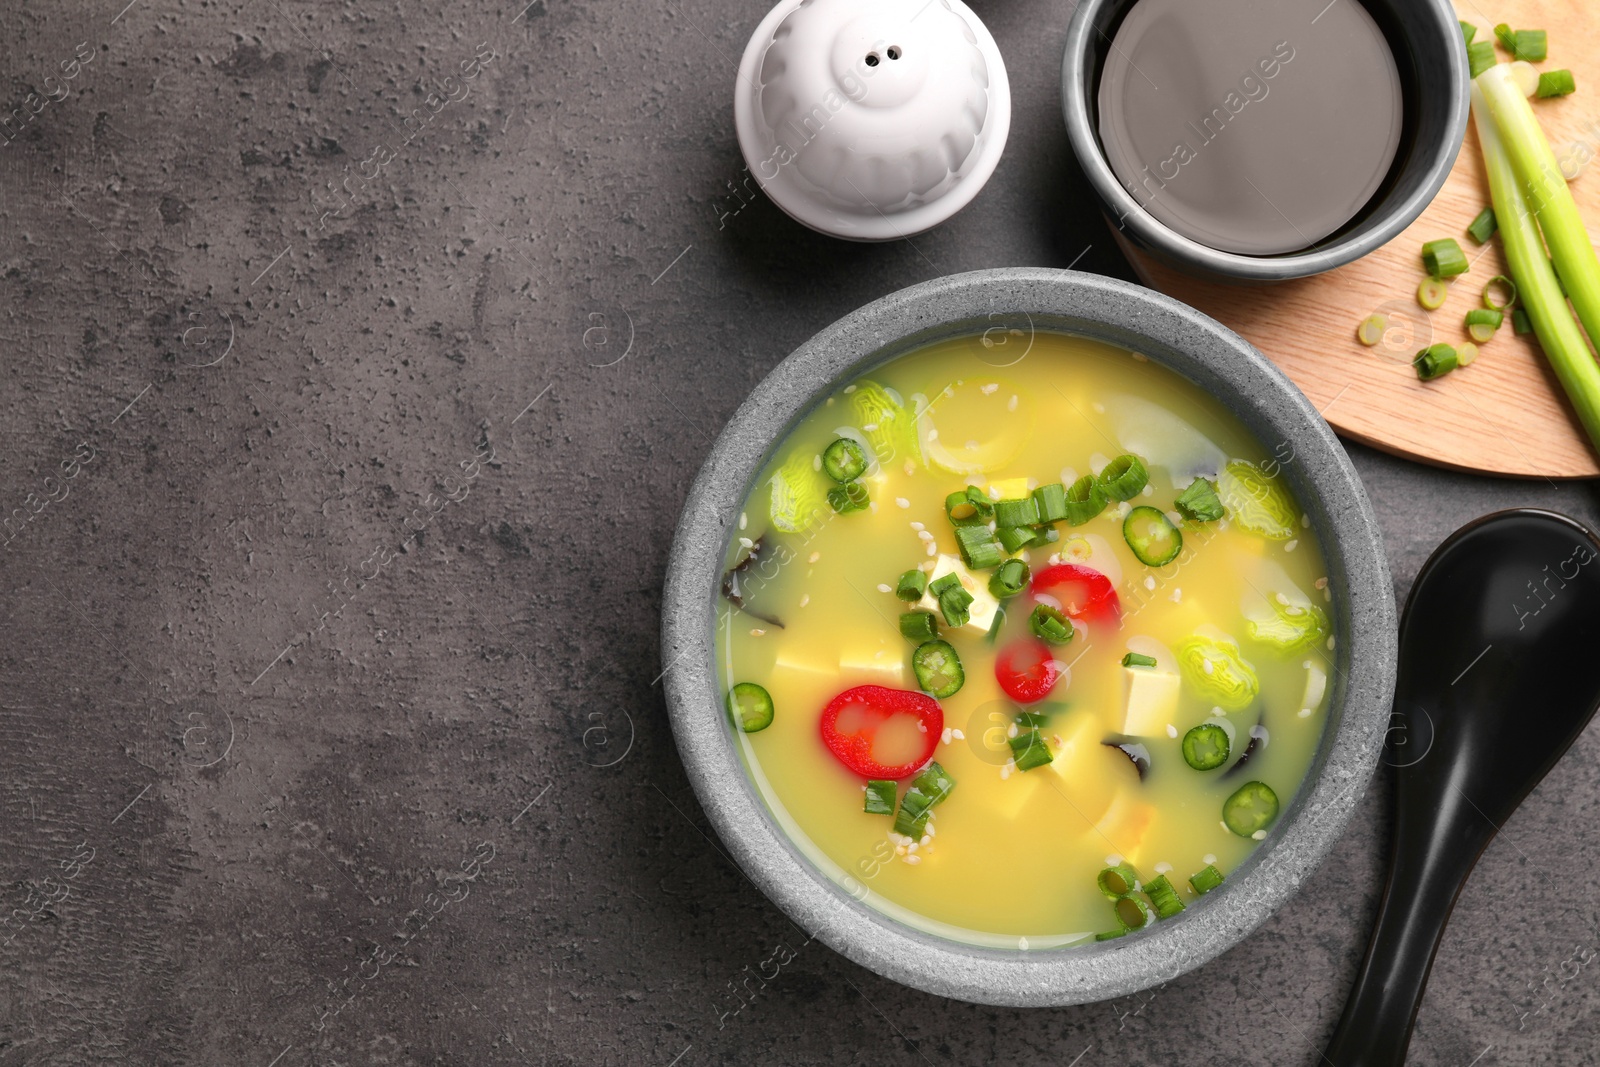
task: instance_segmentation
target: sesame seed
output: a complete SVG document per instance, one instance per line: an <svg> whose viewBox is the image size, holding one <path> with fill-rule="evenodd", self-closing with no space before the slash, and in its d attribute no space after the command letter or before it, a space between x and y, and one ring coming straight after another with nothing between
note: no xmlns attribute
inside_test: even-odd
<svg viewBox="0 0 1600 1067"><path fill-rule="evenodd" d="M813 457L813 465L814 471L821 471L822 467L822 462L821 455L819 454Z"/></svg>
<svg viewBox="0 0 1600 1067"><path fill-rule="evenodd" d="M1259 841L1265 839L1267 835L1267 831L1263 829L1255 831L1251 836L1253 840Z"/></svg>
<svg viewBox="0 0 1600 1067"><path fill-rule="evenodd" d="M739 519L739 529L743 530L747 528L748 520L746 512L741 512Z"/></svg>
<svg viewBox="0 0 1600 1067"><path fill-rule="evenodd" d="M1298 713L1298 717L1305 718L1310 717L1313 712L1311 708L1301 708Z"/></svg>
<svg viewBox="0 0 1600 1067"><path fill-rule="evenodd" d="M1213 854L1207 853L1202 858L1203 863L1208 865L1215 864L1218 858Z"/></svg>
<svg viewBox="0 0 1600 1067"><path fill-rule="evenodd" d="M936 441L938 438L938 433L937 429L930 429L926 436L926 440L930 442Z"/></svg>
<svg viewBox="0 0 1600 1067"><path fill-rule="evenodd" d="M1326 646L1330 651L1335 649L1336 645L1335 637L1330 636L1327 640Z"/></svg>
<svg viewBox="0 0 1600 1067"><path fill-rule="evenodd" d="M1105 861L1106 866L1114 867L1120 865L1124 858L1119 854L1114 853L1106 856Z"/></svg>
<svg viewBox="0 0 1600 1067"><path fill-rule="evenodd" d="M965 740L965 733L959 728L954 728L952 731L952 736L957 740Z"/></svg>
<svg viewBox="0 0 1600 1067"><path fill-rule="evenodd" d="M844 394L848 395L857 390L857 386L853 384L848 386L843 390Z"/></svg>
<svg viewBox="0 0 1600 1067"><path fill-rule="evenodd" d="M936 831L930 817L930 821L925 828L926 832L924 836L925 843L929 838L936 836Z"/></svg>
<svg viewBox="0 0 1600 1067"><path fill-rule="evenodd" d="M1309 528L1311 524L1311 520L1309 514L1303 514L1301 522L1303 528Z"/></svg>
<svg viewBox="0 0 1600 1067"><path fill-rule="evenodd" d="M1156 864L1153 869L1157 874L1165 874L1170 872L1173 870L1173 866L1168 863L1162 862Z"/></svg>
<svg viewBox="0 0 1600 1067"><path fill-rule="evenodd" d="M915 531L921 532L925 530L925 525L918 521L911 521L909 524L911 528Z"/></svg>
<svg viewBox="0 0 1600 1067"><path fill-rule="evenodd" d="M916 855L906 855L904 858L904 862L911 865L916 865L921 863L921 857ZM915 847L915 845L909 847Z"/></svg>
<svg viewBox="0 0 1600 1067"><path fill-rule="evenodd" d="M998 383L990 383L980 387L980 392L984 395L991 395L999 389Z"/></svg>
<svg viewBox="0 0 1600 1067"><path fill-rule="evenodd" d="M1143 488L1141 492L1143 496L1148 497L1153 496L1154 493L1153 486L1147 483Z"/></svg>
<svg viewBox="0 0 1600 1067"><path fill-rule="evenodd" d="M907 459L903 466L904 473L909 477L914 475L916 471L916 467L914 461Z"/></svg>
<svg viewBox="0 0 1600 1067"><path fill-rule="evenodd" d="M1169 738L1176 738L1178 734L1177 728L1172 724L1168 723L1166 728Z"/></svg>
<svg viewBox="0 0 1600 1067"><path fill-rule="evenodd" d="M924 833L919 843L924 849L931 843L932 839L928 833Z"/></svg>
<svg viewBox="0 0 1600 1067"><path fill-rule="evenodd" d="M1019 938L1019 949L1026 950L1029 948L1029 943L1027 938L1024 936Z"/></svg>
<svg viewBox="0 0 1600 1067"><path fill-rule="evenodd" d="M916 853L920 846L919 842L914 841L906 846L908 854L912 854Z"/></svg>
<svg viewBox="0 0 1600 1067"><path fill-rule="evenodd" d="M753 541L747 537L740 537L738 540L742 547L746 549L753 549L754 545Z"/></svg>
<svg viewBox="0 0 1600 1067"><path fill-rule="evenodd" d="M935 539L934 535L930 532L924 529L918 531L918 535L919 539L928 542L933 542Z"/></svg>
<svg viewBox="0 0 1600 1067"><path fill-rule="evenodd" d="M897 845L895 851L898 856L905 856L907 853L907 845Z"/></svg>
<svg viewBox="0 0 1600 1067"><path fill-rule="evenodd" d="M879 429L879 425L876 423L871 423L867 424L864 424L862 428L865 432L875 432Z"/></svg>
<svg viewBox="0 0 1600 1067"><path fill-rule="evenodd" d="M755 637L765 636L766 630L761 628L752 628L749 633Z"/></svg>
<svg viewBox="0 0 1600 1067"><path fill-rule="evenodd" d="M1147 590L1154 590L1156 587L1156 579L1152 576L1147 576L1144 580L1144 584Z"/></svg>
<svg viewBox="0 0 1600 1067"><path fill-rule="evenodd" d="M1103 404L1099 402L1095 402L1092 406L1095 411L1100 414L1104 414L1106 410Z"/></svg>
<svg viewBox="0 0 1600 1067"><path fill-rule="evenodd" d="M888 585L884 583L880 583L877 588L880 593L888 593L892 592L892 588Z"/></svg>
<svg viewBox="0 0 1600 1067"><path fill-rule="evenodd" d="M931 572L937 568L937 563L928 560L918 564L918 569L925 572Z"/></svg>
<svg viewBox="0 0 1600 1067"><path fill-rule="evenodd" d="M937 546L930 539L926 546L926 555L933 556L937 554Z"/></svg>
<svg viewBox="0 0 1600 1067"><path fill-rule="evenodd" d="M1175 588L1169 599L1176 603L1181 602L1182 594L1181 588Z"/></svg>
<svg viewBox="0 0 1600 1067"><path fill-rule="evenodd" d="M1205 674L1209 676L1214 674L1215 668L1213 662L1209 659L1204 659L1202 662L1202 668Z"/></svg>
<svg viewBox="0 0 1600 1067"><path fill-rule="evenodd" d="M1298 545L1298 539L1291 539L1285 544L1284 548L1285 552L1293 552Z"/></svg>
<svg viewBox="0 0 1600 1067"><path fill-rule="evenodd" d="M810 602L810 598L809 594L803 594L799 602L799 606L803 608Z"/></svg>
<svg viewBox="0 0 1600 1067"><path fill-rule="evenodd" d="M948 745L952 739L952 731L950 727L945 727L942 732L941 739L942 743Z"/></svg>
<svg viewBox="0 0 1600 1067"><path fill-rule="evenodd" d="M1019 397L1015 394L1010 397L1007 407L1009 411L1013 412L1016 411L1019 403Z"/></svg>
<svg viewBox="0 0 1600 1067"><path fill-rule="evenodd" d="M808 562L813 563L813 564L819 561L821 557L820 551L813 551L808 558Z"/></svg>
<svg viewBox="0 0 1600 1067"><path fill-rule="evenodd" d="M1319 589L1326 589L1328 586L1328 578L1325 576L1319 578L1314 582L1314 586Z"/></svg>
<svg viewBox="0 0 1600 1067"><path fill-rule="evenodd" d="M894 499L898 507L904 509L909 509L911 505L909 499L902 497L898 497Z"/></svg>
<svg viewBox="0 0 1600 1067"><path fill-rule="evenodd" d="M1007 738L1016 738L1019 734L1019 729L1017 723L1013 723L1008 727Z"/></svg>

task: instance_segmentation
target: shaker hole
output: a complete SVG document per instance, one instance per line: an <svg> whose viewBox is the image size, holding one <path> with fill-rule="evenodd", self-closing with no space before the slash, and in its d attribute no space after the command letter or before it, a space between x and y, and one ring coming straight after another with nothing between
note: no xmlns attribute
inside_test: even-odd
<svg viewBox="0 0 1600 1067"><path fill-rule="evenodd" d="M901 49L897 46L890 46L887 50L887 55L890 60L898 60L901 56Z"/></svg>
<svg viewBox="0 0 1600 1067"><path fill-rule="evenodd" d="M869 52L865 58L865 63L870 67L874 67L880 64L880 58L876 52Z"/></svg>

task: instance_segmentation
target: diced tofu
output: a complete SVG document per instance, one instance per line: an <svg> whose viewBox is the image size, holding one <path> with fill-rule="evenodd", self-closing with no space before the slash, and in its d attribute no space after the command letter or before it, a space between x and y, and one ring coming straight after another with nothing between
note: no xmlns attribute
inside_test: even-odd
<svg viewBox="0 0 1600 1067"><path fill-rule="evenodd" d="M1081 821L1076 828L1086 831L1102 818L1120 789L1137 782L1137 773L1123 754L1102 744L1104 729L1096 715L1086 711L1078 711L1054 730L1046 730L1047 739L1057 754L1048 768L1060 778L1057 787Z"/></svg>
<svg viewBox="0 0 1600 1067"><path fill-rule="evenodd" d="M996 786L969 792L967 803L979 803L985 805L992 816L999 819L1014 820L1030 807L1030 803L1042 789L1050 789L1050 783L1045 780L1043 767L1029 772L1013 772Z"/></svg>
<svg viewBox="0 0 1600 1067"><path fill-rule="evenodd" d="M1167 724L1175 722L1181 682L1179 675L1147 667L1123 668L1124 679L1125 711L1122 733L1136 737L1164 736Z"/></svg>
<svg viewBox="0 0 1600 1067"><path fill-rule="evenodd" d="M1029 496L1031 492L1029 479L1025 477L991 481L988 486L989 495L993 499L1019 499Z"/></svg>
<svg viewBox="0 0 1600 1067"><path fill-rule="evenodd" d="M1154 806L1136 795L1137 785L1133 790L1127 789L1118 792L1105 814L1095 825L1094 832L1101 841L1109 843L1110 847L1128 862L1141 869L1141 875L1149 874L1141 867L1143 843L1152 824L1155 811Z"/></svg>
<svg viewBox="0 0 1600 1067"><path fill-rule="evenodd" d="M906 657L903 649L858 647L842 654L836 671L843 683L850 685L877 685L898 689L906 689Z"/></svg>
<svg viewBox="0 0 1600 1067"><path fill-rule="evenodd" d="M941 554L937 557L935 569L929 576L930 584L945 575L955 573L961 584L974 599L969 608L969 622L958 630L965 633L987 634L999 609L998 601L989 593L986 579L981 579L968 570L959 557ZM925 593L917 607L939 613L938 600L930 593ZM943 627L943 618L941 614L940 623Z"/></svg>

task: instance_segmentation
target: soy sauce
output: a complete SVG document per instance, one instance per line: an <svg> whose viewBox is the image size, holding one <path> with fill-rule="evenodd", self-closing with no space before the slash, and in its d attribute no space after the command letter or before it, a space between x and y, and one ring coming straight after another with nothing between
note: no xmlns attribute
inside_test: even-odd
<svg viewBox="0 0 1600 1067"><path fill-rule="evenodd" d="M1118 179L1143 208L1176 232L1221 251L1258 255L1286 253L1312 246L1356 217L1381 186L1396 156L1402 131L1402 87L1394 56L1371 14L1353 0L1138 0L1116 31L1106 55L1099 88L1099 130L1108 162Z"/></svg>

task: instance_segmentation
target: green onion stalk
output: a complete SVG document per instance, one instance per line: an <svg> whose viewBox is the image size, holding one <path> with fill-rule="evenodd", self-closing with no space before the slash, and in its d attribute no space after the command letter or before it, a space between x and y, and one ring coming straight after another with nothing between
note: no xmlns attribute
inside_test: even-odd
<svg viewBox="0 0 1600 1067"><path fill-rule="evenodd" d="M1600 451L1600 371L1568 307L1540 236L1541 226L1579 314L1591 337L1600 337L1600 267L1580 217L1536 119L1505 65L1498 64L1477 77L1472 88L1472 109L1504 250L1518 294L1540 344L1595 447ZM1536 213L1531 213L1520 182L1532 175L1529 187L1538 191Z"/></svg>

